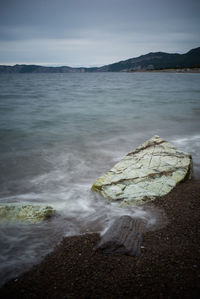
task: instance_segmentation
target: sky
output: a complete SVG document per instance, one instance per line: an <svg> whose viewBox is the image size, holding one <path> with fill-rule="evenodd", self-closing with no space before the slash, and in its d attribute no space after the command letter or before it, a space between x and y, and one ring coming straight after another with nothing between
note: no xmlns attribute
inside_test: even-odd
<svg viewBox="0 0 200 299"><path fill-rule="evenodd" d="M200 0L0 0L0 64L33 64L59 66L64 65L75 67L83 66L87 67L104 65L153 52L161 51L171 53L185 53L191 49L200 46Z"/></svg>

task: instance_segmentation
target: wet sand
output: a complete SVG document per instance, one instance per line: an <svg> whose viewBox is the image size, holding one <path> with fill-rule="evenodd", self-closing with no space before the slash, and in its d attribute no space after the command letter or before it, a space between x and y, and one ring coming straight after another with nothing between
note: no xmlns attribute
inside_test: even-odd
<svg viewBox="0 0 200 299"><path fill-rule="evenodd" d="M151 205L162 210L167 217L168 221L165 226L154 231L149 231L144 234L141 250L141 256L138 258L116 254L104 254L100 252L95 252L93 248L99 240L99 234L90 234L65 238L55 249L52 253L47 256L42 263L33 267L32 269L16 279L9 282L0 289L0 298L97 298L196 298L200 298L200 181L194 180L177 185L174 190L164 197L156 200Z"/></svg>

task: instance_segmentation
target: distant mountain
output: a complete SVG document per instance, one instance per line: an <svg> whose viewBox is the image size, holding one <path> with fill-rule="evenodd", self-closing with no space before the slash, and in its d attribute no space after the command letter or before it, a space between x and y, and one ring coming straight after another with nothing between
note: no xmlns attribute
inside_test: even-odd
<svg viewBox="0 0 200 299"><path fill-rule="evenodd" d="M52 67L48 67L37 65L24 65L26 64L18 65L19 64L12 66L0 65L0 73L71 73L80 72L78 73L85 72L91 72L96 70L98 68L86 68L82 67L78 68L68 67L70 66Z"/></svg>
<svg viewBox="0 0 200 299"><path fill-rule="evenodd" d="M100 67L87 68L83 67L77 68L73 68L68 66L54 67L47 67L36 65L20 65L10 66L0 65L0 73L56 73L95 72L105 72L136 71L140 71L161 70L172 69L195 68L200 68L200 47L193 49L188 52L184 54L177 54L179 53L172 54L161 52L155 52L140 56L136 58L133 58Z"/></svg>
<svg viewBox="0 0 200 299"><path fill-rule="evenodd" d="M98 69L100 71L114 72L125 71L159 70L166 69L170 69L193 68L200 68L200 47L191 50L185 54L170 54L162 52L157 52L151 53L134 58L104 66Z"/></svg>

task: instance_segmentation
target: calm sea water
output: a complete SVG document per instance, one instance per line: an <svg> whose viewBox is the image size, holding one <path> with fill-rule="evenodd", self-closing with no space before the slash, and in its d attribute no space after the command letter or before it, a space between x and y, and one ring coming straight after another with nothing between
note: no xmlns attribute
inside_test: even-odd
<svg viewBox="0 0 200 299"><path fill-rule="evenodd" d="M96 198L90 193L90 188L94 180L108 169L128 152L132 150L138 145L156 134L171 142L180 149L191 153L194 161L195 176L200 178L200 74L152 73L97 73L95 74L0 74L0 202L44 203L52 205L57 211L58 216L40 225L0 223L0 280L2 285L8 279L17 275L42 259L63 236L95 231L102 232L115 217L124 213L146 218L151 225L156 221L155 216L150 212L139 208L126 211Z"/></svg>

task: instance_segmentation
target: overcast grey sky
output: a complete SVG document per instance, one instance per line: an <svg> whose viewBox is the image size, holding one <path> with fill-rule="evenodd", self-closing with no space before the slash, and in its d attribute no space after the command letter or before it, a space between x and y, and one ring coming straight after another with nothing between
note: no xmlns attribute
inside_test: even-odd
<svg viewBox="0 0 200 299"><path fill-rule="evenodd" d="M0 0L0 64L33 63L33 64L50 65L89 66L99 66L126 59L155 51L174 52L184 53L193 48L200 46L200 0Z"/></svg>

